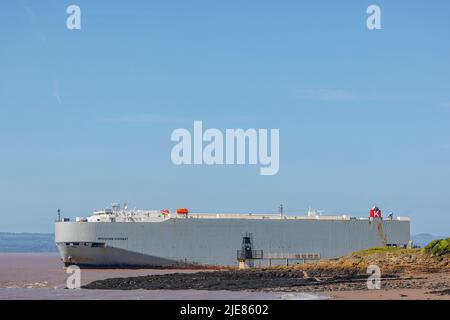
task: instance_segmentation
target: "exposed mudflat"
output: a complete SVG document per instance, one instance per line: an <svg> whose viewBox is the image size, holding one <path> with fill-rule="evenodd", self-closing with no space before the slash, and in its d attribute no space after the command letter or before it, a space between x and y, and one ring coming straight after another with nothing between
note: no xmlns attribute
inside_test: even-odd
<svg viewBox="0 0 450 320"><path fill-rule="evenodd" d="M356 284L361 283L365 285L367 280L367 274L359 274L354 270L341 270L324 272L324 270L307 272L301 270L283 269L279 270L263 269L255 269L251 270L242 270L199 272L190 274L180 273L121 278L116 278L94 281L82 287L88 289L113 289L124 290L145 289L149 290L166 289L184 290L185 289L208 290L242 290L296 288L308 286L309 287L322 287L327 285L346 284ZM384 275L386 280L393 281L400 280L399 275Z"/></svg>

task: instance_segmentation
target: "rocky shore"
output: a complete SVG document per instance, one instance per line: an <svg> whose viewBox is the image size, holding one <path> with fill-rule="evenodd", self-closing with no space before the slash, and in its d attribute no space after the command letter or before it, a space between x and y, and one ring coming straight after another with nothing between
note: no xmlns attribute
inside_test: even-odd
<svg viewBox="0 0 450 320"><path fill-rule="evenodd" d="M316 286L335 285L339 283L353 284L362 283L366 284L367 274L356 274L353 272L341 272L325 275L314 272L310 274L300 270L286 269L287 270L259 269L253 269L251 270L240 270L201 272L191 274L181 273L156 275L126 278L115 278L97 281L93 282L83 287L89 289L120 289L124 290L141 289L153 290L160 289L174 289L233 290L244 290L294 288L308 286ZM387 279L394 281L400 278L395 275L386 275Z"/></svg>
<svg viewBox="0 0 450 320"><path fill-rule="evenodd" d="M378 265L381 272L381 286L383 290L419 290L437 296L449 296L450 288L450 256L433 256L419 249L407 249L375 248L369 250L361 251L335 260L324 260L314 264L304 264L287 267L281 267L262 269L258 268L243 270L204 271L189 274L183 273L167 274L122 278L113 278L91 282L83 287L87 289L107 289L128 290L139 289L152 290L165 289L180 290L185 289L208 290L234 290L304 292L331 292L367 290L367 282L369 275L366 268L370 265Z"/></svg>

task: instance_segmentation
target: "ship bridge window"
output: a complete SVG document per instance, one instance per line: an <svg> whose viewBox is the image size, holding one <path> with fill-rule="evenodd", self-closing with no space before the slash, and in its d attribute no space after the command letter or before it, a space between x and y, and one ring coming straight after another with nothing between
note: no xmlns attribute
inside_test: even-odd
<svg viewBox="0 0 450 320"><path fill-rule="evenodd" d="M103 243L93 242L92 245L92 247L105 247L105 243Z"/></svg>
<svg viewBox="0 0 450 320"><path fill-rule="evenodd" d="M75 246L79 246L79 242L69 242L65 243L67 246L71 246L71 247Z"/></svg>

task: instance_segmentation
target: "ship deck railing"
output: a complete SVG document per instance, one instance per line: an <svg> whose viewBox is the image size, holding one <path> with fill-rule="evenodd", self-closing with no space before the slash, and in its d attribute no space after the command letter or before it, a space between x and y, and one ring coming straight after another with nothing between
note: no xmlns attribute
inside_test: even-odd
<svg viewBox="0 0 450 320"><path fill-rule="evenodd" d="M272 252L264 253L263 250L251 250L251 253L247 251L237 250L237 259L240 260L262 259L279 260L287 260L285 259L294 260L320 260L322 256L318 253L277 253Z"/></svg>
<svg viewBox="0 0 450 320"><path fill-rule="evenodd" d="M189 214L187 218L200 219L218 219L216 218L225 219L260 219L283 220L358 220L367 221L370 219L367 217L356 217L348 215L328 215L306 216L290 215L268 214L220 214L222 213L214 214L197 214ZM393 218L386 217L382 219L390 221L392 220L403 221L408 221L411 219L408 217L402 217L398 216Z"/></svg>
<svg viewBox="0 0 450 320"><path fill-rule="evenodd" d="M163 222L170 219L230 219L263 220L314 220L337 221L369 221L369 217L356 217L348 215L315 215L307 216L291 215L269 214L254 214L250 213L246 214L240 213L191 213L187 215L182 215L172 214L165 216L159 214L152 211L148 211L144 212L140 211L141 212L122 214L124 213L106 214L97 214L87 218L77 217L76 221L83 222L89 221L90 222ZM381 220L394 221L410 221L410 217L404 217L398 216L396 217L385 217ZM68 221L68 219L63 221Z"/></svg>
<svg viewBox="0 0 450 320"><path fill-rule="evenodd" d="M288 266L290 262L295 261L304 263L308 262L312 262L316 263L321 259L321 255L318 253L280 253L276 252L268 253L264 253L263 250L255 250L247 251L237 250L237 259L239 263L239 268L245 268L246 263L251 267L255 261L267 261L267 267L272 267L272 261L280 260L285 261L285 265Z"/></svg>

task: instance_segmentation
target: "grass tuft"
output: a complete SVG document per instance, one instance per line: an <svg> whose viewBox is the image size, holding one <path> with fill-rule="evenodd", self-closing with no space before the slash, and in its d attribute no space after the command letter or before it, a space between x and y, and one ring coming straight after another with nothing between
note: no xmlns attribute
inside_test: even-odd
<svg viewBox="0 0 450 320"><path fill-rule="evenodd" d="M450 254L450 238L445 239L435 240L434 240L427 245L423 248L423 251L434 256L442 256L448 254Z"/></svg>

